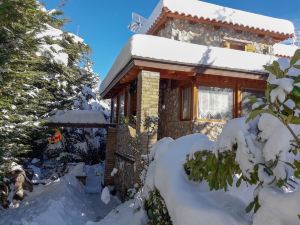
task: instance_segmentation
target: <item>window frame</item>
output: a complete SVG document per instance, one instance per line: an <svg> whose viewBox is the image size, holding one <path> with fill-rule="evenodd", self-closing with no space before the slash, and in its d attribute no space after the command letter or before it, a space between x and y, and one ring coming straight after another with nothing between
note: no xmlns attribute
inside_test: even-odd
<svg viewBox="0 0 300 225"><path fill-rule="evenodd" d="M197 100L197 112L195 116L199 122L225 122L229 120L223 119L214 119L200 118L199 115L199 97L201 93L201 91L200 87L217 88L232 89L232 119L236 118L236 112L235 114L236 108L236 94L237 90L235 84L233 83L224 84L208 83L202 82L198 82L196 86L196 90L198 91L196 102Z"/></svg>

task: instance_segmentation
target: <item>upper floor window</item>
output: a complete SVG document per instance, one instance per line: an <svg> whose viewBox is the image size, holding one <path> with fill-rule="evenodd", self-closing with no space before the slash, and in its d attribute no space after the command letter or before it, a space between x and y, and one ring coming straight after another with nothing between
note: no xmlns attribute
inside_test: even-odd
<svg viewBox="0 0 300 225"><path fill-rule="evenodd" d="M181 88L181 119L184 120L190 120L191 118L191 109L192 103L191 105L192 99L192 89L191 87Z"/></svg>
<svg viewBox="0 0 300 225"><path fill-rule="evenodd" d="M200 86L198 90L198 118L203 119L210 119L225 120L232 119L233 117L233 103L234 99L233 98L234 94L233 93L233 89L229 88L208 87L204 86Z"/></svg>
<svg viewBox="0 0 300 225"><path fill-rule="evenodd" d="M238 50L250 52L256 52L256 47L251 43L247 41L240 40L232 38L226 38L223 44L225 48L228 48Z"/></svg>

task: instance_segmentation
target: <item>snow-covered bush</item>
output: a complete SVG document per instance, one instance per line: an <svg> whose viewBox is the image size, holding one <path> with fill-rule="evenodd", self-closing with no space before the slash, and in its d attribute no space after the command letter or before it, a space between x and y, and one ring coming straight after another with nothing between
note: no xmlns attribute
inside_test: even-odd
<svg viewBox="0 0 300 225"><path fill-rule="evenodd" d="M202 151L189 156L188 160L185 165L185 167L190 179L198 181L206 180L209 184L210 188L215 190L222 189L227 190L228 186L233 186L233 178L237 173L239 178L235 186L239 186L242 181L256 186L253 199L246 209L249 213L253 208L255 212L261 207L264 208L266 203L265 197L267 194L260 195L261 191L275 190L282 193L282 199L287 192L298 192L298 187L297 178L300 178L300 164L299 160L300 140L300 52L299 49L291 59L280 59L265 67L270 74L267 80L267 88L265 94L265 98L259 99L252 98L253 104L253 110L247 118L240 118L229 121L223 130L216 143L214 153Z"/></svg>
<svg viewBox="0 0 300 225"><path fill-rule="evenodd" d="M145 209L149 218L148 225L172 225L172 223L170 217L168 213L168 210L165 203L158 190L157 189L150 192L148 198L145 202Z"/></svg>

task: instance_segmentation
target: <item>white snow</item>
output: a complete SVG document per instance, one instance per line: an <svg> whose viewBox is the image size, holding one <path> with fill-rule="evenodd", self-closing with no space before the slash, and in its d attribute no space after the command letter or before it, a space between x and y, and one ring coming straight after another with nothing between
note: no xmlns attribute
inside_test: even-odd
<svg viewBox="0 0 300 225"><path fill-rule="evenodd" d="M299 225L299 220L298 215L300 211L300 192L296 191L292 193L284 193L277 191L273 189L265 189L261 191L259 198L261 206L254 218L253 225L263 225L267 224L278 225Z"/></svg>
<svg viewBox="0 0 300 225"><path fill-rule="evenodd" d="M37 34L37 38L40 39L47 37L51 37L52 40L62 40L63 36L63 31L59 29L53 27L47 24L45 24L45 28L39 33Z"/></svg>
<svg viewBox="0 0 300 225"><path fill-rule="evenodd" d="M299 47L295 45L289 45L278 43L276 43L273 47L273 54L277 56L286 57L292 57L296 51Z"/></svg>
<svg viewBox="0 0 300 225"><path fill-rule="evenodd" d="M101 201L106 204L108 204L110 201L110 192L108 188L109 187L105 187L102 191L101 197Z"/></svg>
<svg viewBox="0 0 300 225"><path fill-rule="evenodd" d="M166 38L148 35L137 34L132 37L125 46L119 55L111 69L102 83L101 82L100 93L102 93L113 82L118 74L126 65L130 60L135 58L142 59L149 59L160 62L167 62L180 63L193 66L206 66L231 69L243 70L251 72L265 72L264 67L263 66L271 63L278 58L274 56L236 50L195 44L173 40Z"/></svg>
<svg viewBox="0 0 300 225"><path fill-rule="evenodd" d="M67 53L63 52L64 50L64 48L63 48L57 44L50 45L46 44L42 44L44 45L40 45L39 50L37 53L38 56L42 56L49 57L53 62L67 66L69 57Z"/></svg>
<svg viewBox="0 0 300 225"><path fill-rule="evenodd" d="M98 222L89 222L85 224L88 225L146 225L147 223L147 216L144 210L137 210L134 206L134 200L130 200L119 206L113 210L102 220Z"/></svg>
<svg viewBox="0 0 300 225"><path fill-rule="evenodd" d="M209 3L203 1L193 0L160 0L158 4L145 25L140 32L146 33L159 18L162 13L163 9L167 9L173 13L176 13L199 18L211 21L217 21L217 22L230 24L242 26L244 27L258 29L264 31L269 31L282 34L287 34L291 35L294 34L295 30L293 23L287 20L275 18L270 17L252 13L234 9Z"/></svg>
<svg viewBox="0 0 300 225"><path fill-rule="evenodd" d="M111 173L112 178L113 177L117 174L118 170L117 168L113 168L113 169Z"/></svg>
<svg viewBox="0 0 300 225"><path fill-rule="evenodd" d="M27 196L21 203L19 208L0 211L0 224L11 225L84 225L89 221L99 221L120 203L118 199L112 196L110 203L106 205L102 203L100 194L86 194L83 185L74 177L78 168L73 170L71 169L70 173L50 184L35 186L34 191ZM79 168L83 168L80 164Z"/></svg>
<svg viewBox="0 0 300 225"><path fill-rule="evenodd" d="M203 150L213 150L213 142L210 142L206 136L199 134L194 134L188 136L182 137L176 140L164 139L159 143L160 147L156 149L155 158L150 172L147 176L147 186L150 187L152 183L158 188L166 203L171 218L174 225L205 225L209 224L218 225L234 225L249 224L250 220L250 216L246 214L245 209L246 205L244 202L251 192L253 188L243 189L244 193L239 195L234 196L231 189L228 193L221 191L210 192L208 186L205 182L198 184L189 181L183 167L187 154L192 154L196 151Z"/></svg>
<svg viewBox="0 0 300 225"><path fill-rule="evenodd" d="M83 43L84 41L84 39L72 33L68 33L68 35L72 37L73 41L76 43Z"/></svg>
<svg viewBox="0 0 300 225"><path fill-rule="evenodd" d="M81 110L69 110L65 111L59 110L55 115L46 119L48 123L68 123L87 124L105 124L108 122L107 121L104 116L103 112L99 111Z"/></svg>

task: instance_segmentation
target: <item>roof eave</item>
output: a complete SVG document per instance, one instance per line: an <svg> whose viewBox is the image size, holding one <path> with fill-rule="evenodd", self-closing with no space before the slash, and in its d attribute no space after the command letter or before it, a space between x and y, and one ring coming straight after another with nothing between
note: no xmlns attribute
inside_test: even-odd
<svg viewBox="0 0 300 225"><path fill-rule="evenodd" d="M225 22L221 21L206 19L202 17L200 18L196 16L187 15L183 13L179 14L178 12L173 12L166 7L164 7L161 12L161 13L158 17L153 23L146 31L146 34L153 35L154 35L159 31L161 27L167 20L168 19L175 19L173 18L181 19L185 19L194 22L210 24L216 26L230 27L235 29L263 35L271 36L279 42L290 38L294 37L294 33L280 33L272 31L259 29L257 28L251 27L247 27L242 25L230 23Z"/></svg>

